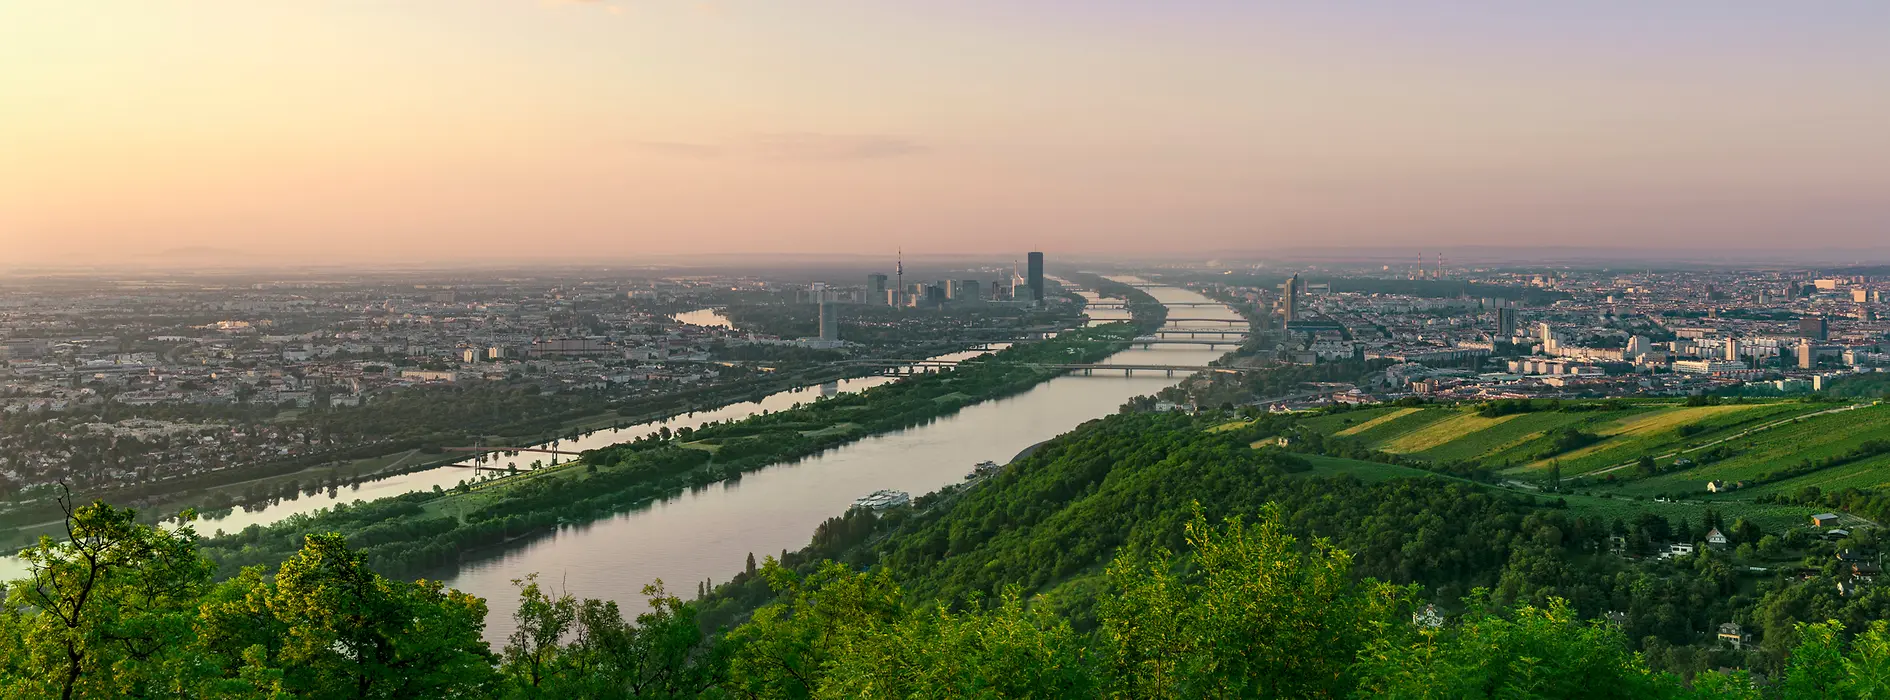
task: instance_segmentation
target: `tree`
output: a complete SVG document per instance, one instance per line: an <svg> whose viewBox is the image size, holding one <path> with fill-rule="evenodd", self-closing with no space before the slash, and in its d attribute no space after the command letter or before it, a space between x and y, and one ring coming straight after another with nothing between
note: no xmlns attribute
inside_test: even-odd
<svg viewBox="0 0 1890 700"><path fill-rule="evenodd" d="M577 614L577 601L567 593L556 598L545 595L537 581L537 574L533 573L512 581L520 590L520 605L514 615L516 626L502 654L505 672L522 685L534 691L543 686L547 675L552 672L560 641L569 632Z"/></svg>
<svg viewBox="0 0 1890 700"><path fill-rule="evenodd" d="M268 659L284 673L283 685L303 698L390 698L459 696L481 691L490 684L493 658L481 636L486 608L481 599L426 581L406 583L389 580L368 570L363 556L349 549L337 534L309 535L304 548L286 561L268 582L256 581L247 598L261 604L248 609L250 615L270 617L285 633L267 643Z"/></svg>
<svg viewBox="0 0 1890 700"><path fill-rule="evenodd" d="M1210 527L1198 505L1184 532L1200 577L1176 577L1177 562L1161 550L1146 562L1117 561L1107 571L1111 592L1100 604L1102 646L1108 683L1114 693L1138 697L1257 696L1276 697L1334 696L1344 694L1349 682L1343 673L1367 644L1388 631L1397 611L1408 606L1416 590L1351 578L1351 557L1321 539L1302 552L1297 539L1287 534L1278 504L1267 503L1252 526L1231 518L1221 527Z"/></svg>
<svg viewBox="0 0 1890 700"><path fill-rule="evenodd" d="M758 609L747 623L730 632L728 638L734 649L729 668L729 692L754 697L812 697L825 681L825 672L845 648L869 637L876 630L894 622L901 616L900 592L883 568L874 573L854 573L838 563L828 562L805 578L796 577L770 556L760 570L776 594L776 601Z"/></svg>
<svg viewBox="0 0 1890 700"><path fill-rule="evenodd" d="M1428 698L1506 698L1673 697L1683 693L1677 678L1650 672L1638 655L1629 652L1627 636L1607 622L1580 622L1566 600L1553 597L1545 609L1524 605L1506 611L1496 607L1486 591L1478 590L1465 600L1467 611L1455 626L1418 629L1408 640L1395 636L1380 636L1364 654L1357 669L1360 694L1373 697Z"/></svg>
<svg viewBox="0 0 1890 700"><path fill-rule="evenodd" d="M819 695L826 697L964 698L969 697L1096 697L1098 685L1094 667L1088 663L1079 637L1066 621L1055 618L1045 605L1027 606L1014 588L1002 593L995 608L967 604L967 612L955 613L942 603L910 612L891 624L870 630L859 644L849 646L832 661Z"/></svg>
<svg viewBox="0 0 1890 700"><path fill-rule="evenodd" d="M13 583L0 613L0 670L0 697L110 698L147 695L163 690L178 667L190 664L183 646L191 638L196 599L208 586L213 566L196 552L192 512L183 514L183 526L171 531L136 524L134 510L114 508L100 502L74 507L69 493L58 500L66 515L67 541L58 543L47 537L20 553L31 575Z"/></svg>
<svg viewBox="0 0 1890 700"><path fill-rule="evenodd" d="M1783 700L1818 700L1836 696L1844 681L1844 663L1839 635L1842 629L1842 624L1833 620L1822 623L1798 623L1795 627L1799 642L1793 649L1779 697Z"/></svg>

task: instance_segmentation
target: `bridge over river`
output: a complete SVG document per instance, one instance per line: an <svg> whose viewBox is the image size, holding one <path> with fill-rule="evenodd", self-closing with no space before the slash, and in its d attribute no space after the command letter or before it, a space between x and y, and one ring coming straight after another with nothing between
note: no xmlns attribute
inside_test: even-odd
<svg viewBox="0 0 1890 700"><path fill-rule="evenodd" d="M1189 374L1197 372L1212 372L1234 374L1251 371L1258 368L1227 367L1203 364L1109 363L1023 363L1029 367L1077 372L1084 376L1094 376L1098 371L1113 375L1116 370L1121 370L1123 376L1134 376L1136 372L1163 372L1165 376L1172 377L1178 372ZM923 374L952 368L960 364L955 361L917 361L886 359L860 359L847 362L854 365L884 367L887 374L898 375ZM1238 345L1225 341L1219 341L1225 345Z"/></svg>

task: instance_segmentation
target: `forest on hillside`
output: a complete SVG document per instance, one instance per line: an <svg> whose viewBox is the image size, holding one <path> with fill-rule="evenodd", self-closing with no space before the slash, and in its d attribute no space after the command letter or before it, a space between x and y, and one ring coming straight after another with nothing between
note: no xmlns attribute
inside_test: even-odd
<svg viewBox="0 0 1890 700"><path fill-rule="evenodd" d="M615 602L579 599L522 579L517 632L496 650L481 640L485 602L431 584L385 577L343 536L310 534L297 551L219 581L193 530L139 526L127 511L99 504L74 507L70 543L45 542L25 554L36 575L13 583L0 617L0 697L1382 697L1876 697L1890 688L1890 597L1874 587L1840 595L1829 549L1805 552L1822 567L1790 576L1743 571L1716 549L1664 560L1624 555L1618 541L1659 543L1713 523L1675 522L1650 514L1620 521L1573 513L1562 504L1400 466L1393 479L1333 470L1333 463L1268 446L1308 417L1123 413L1086 424L977 485L953 488L881 514L857 510L820 528L808 549L765 557L718 588L691 595L650 587L650 612L627 619ZM1761 534L1721 523L1741 539ZM1739 645L1720 638L1731 623Z"/></svg>

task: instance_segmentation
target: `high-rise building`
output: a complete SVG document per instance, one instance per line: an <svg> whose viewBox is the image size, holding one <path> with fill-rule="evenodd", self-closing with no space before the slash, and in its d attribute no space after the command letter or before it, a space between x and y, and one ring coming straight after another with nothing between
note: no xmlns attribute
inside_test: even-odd
<svg viewBox="0 0 1890 700"><path fill-rule="evenodd" d="M1498 338L1509 338L1514 336L1517 328L1515 308L1504 306L1497 309Z"/></svg>
<svg viewBox="0 0 1890 700"><path fill-rule="evenodd" d="M1035 251L1027 253L1027 285L1030 290L1031 297L1030 302L1042 303L1045 299L1044 272L1044 253Z"/></svg>
<svg viewBox="0 0 1890 700"><path fill-rule="evenodd" d="M1804 338L1822 341L1828 339L1828 327L1826 319L1821 316L1805 316L1800 318L1799 327L1799 335Z"/></svg>
<svg viewBox="0 0 1890 700"><path fill-rule="evenodd" d="M1295 273L1282 287L1282 314L1284 323L1290 323L1299 320L1298 316L1297 301L1300 284L1299 274Z"/></svg>
<svg viewBox="0 0 1890 700"><path fill-rule="evenodd" d="M837 305L831 301L821 301L819 305L819 337L821 341L833 342L839 340L839 333L837 317Z"/></svg>
<svg viewBox="0 0 1890 700"><path fill-rule="evenodd" d="M1737 338L1726 338L1724 359L1730 361L1736 361L1740 360L1740 347Z"/></svg>
<svg viewBox="0 0 1890 700"><path fill-rule="evenodd" d="M885 303L887 299L888 278L886 274L869 274L865 298L871 303Z"/></svg>
<svg viewBox="0 0 1890 700"><path fill-rule="evenodd" d="M978 280L947 280L946 294L948 299L954 301L972 301L980 298L980 286Z"/></svg>
<svg viewBox="0 0 1890 700"><path fill-rule="evenodd" d="M1798 367L1804 369L1810 369L1816 366L1818 353L1816 345L1808 340L1799 344L1798 349Z"/></svg>

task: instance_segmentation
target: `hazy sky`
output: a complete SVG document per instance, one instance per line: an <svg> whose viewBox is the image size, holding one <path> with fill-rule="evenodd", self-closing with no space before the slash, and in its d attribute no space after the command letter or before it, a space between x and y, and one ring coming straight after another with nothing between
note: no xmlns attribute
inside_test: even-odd
<svg viewBox="0 0 1890 700"><path fill-rule="evenodd" d="M1182 249L1224 252L1310 245L1408 249L1439 245L1886 248L1890 224L1890 1L1292 2L1220 0L0 0L0 261L125 260L176 248L229 248L267 261L452 260L513 255L614 261L674 252L997 253L1033 248L1121 253Z"/></svg>

